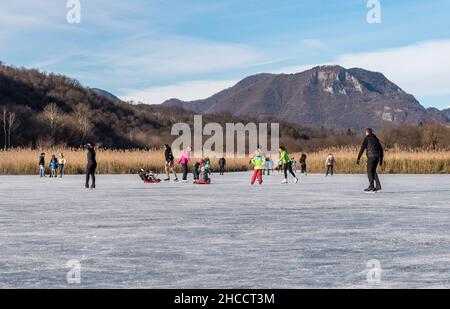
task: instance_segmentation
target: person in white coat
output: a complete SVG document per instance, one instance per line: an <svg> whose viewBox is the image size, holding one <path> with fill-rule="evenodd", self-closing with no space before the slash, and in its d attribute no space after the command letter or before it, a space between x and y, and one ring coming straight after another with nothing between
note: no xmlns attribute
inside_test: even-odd
<svg viewBox="0 0 450 309"><path fill-rule="evenodd" d="M330 153L327 158L326 161L326 176L330 175L333 176L334 174L334 167L336 163L336 161L333 155L333 154Z"/></svg>

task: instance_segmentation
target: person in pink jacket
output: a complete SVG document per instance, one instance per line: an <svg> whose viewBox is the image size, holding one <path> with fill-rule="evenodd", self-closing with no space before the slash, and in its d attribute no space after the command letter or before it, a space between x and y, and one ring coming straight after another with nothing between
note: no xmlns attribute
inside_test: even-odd
<svg viewBox="0 0 450 309"><path fill-rule="evenodd" d="M181 157L178 162L180 164L181 164L183 171L183 182L187 182L188 169L188 165L190 160L191 152L191 148L189 147L187 147L185 151L183 153Z"/></svg>

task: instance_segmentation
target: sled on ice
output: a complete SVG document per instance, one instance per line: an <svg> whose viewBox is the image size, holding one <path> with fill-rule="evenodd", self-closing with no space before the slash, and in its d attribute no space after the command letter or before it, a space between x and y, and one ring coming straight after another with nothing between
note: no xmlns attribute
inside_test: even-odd
<svg viewBox="0 0 450 309"><path fill-rule="evenodd" d="M207 179L209 180L196 180L195 184L202 185L207 185L211 184L211 179Z"/></svg>
<svg viewBox="0 0 450 309"><path fill-rule="evenodd" d="M146 171L143 169L141 169L138 174L142 181L146 184L154 184L162 182L160 181L162 180L156 177L159 175L154 174L151 170L147 171Z"/></svg>

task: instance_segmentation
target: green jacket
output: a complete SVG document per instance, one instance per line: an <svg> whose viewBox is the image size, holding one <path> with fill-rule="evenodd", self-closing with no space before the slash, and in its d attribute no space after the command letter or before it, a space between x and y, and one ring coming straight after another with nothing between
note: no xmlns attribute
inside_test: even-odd
<svg viewBox="0 0 450 309"><path fill-rule="evenodd" d="M264 157L260 156L255 156L251 161L253 165L255 170L260 170L264 169L264 165L266 160L265 159Z"/></svg>
<svg viewBox="0 0 450 309"><path fill-rule="evenodd" d="M280 161L282 164L286 164L290 162L291 161L287 152L288 151L282 151L280 155Z"/></svg>

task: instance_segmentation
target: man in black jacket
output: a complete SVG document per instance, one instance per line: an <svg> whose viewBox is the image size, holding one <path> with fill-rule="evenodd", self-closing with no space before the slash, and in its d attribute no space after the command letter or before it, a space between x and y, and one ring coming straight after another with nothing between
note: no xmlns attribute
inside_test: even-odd
<svg viewBox="0 0 450 309"><path fill-rule="evenodd" d="M226 159L223 157L219 159L219 169L220 175L224 175L225 168L226 164Z"/></svg>
<svg viewBox="0 0 450 309"><path fill-rule="evenodd" d="M383 162L384 155L384 151L382 146L379 140L373 132L369 127L366 131L366 136L361 147L361 149L358 155L357 163L359 166L361 157L365 150L367 157L367 172L369 180L369 187L364 191L369 192L374 192L379 191L382 189L377 172L378 165L382 166Z"/></svg>
<svg viewBox="0 0 450 309"><path fill-rule="evenodd" d="M87 149L87 159L86 178L86 182L85 186L88 190L89 188L89 181L91 177L92 179L92 183L90 188L94 190L96 186L95 181L95 174L97 166L96 155L95 149L93 145L92 144L88 144L86 145Z"/></svg>
<svg viewBox="0 0 450 309"><path fill-rule="evenodd" d="M40 157L39 158L39 173L41 178L45 177L45 153L41 153Z"/></svg>
<svg viewBox="0 0 450 309"><path fill-rule="evenodd" d="M174 156L172 150L170 146L166 144L165 146L164 144L165 152L165 165L166 179L163 181L170 181L170 173L174 173L173 174L175 178L174 181L177 182L178 182L178 178L176 173L174 169Z"/></svg>

